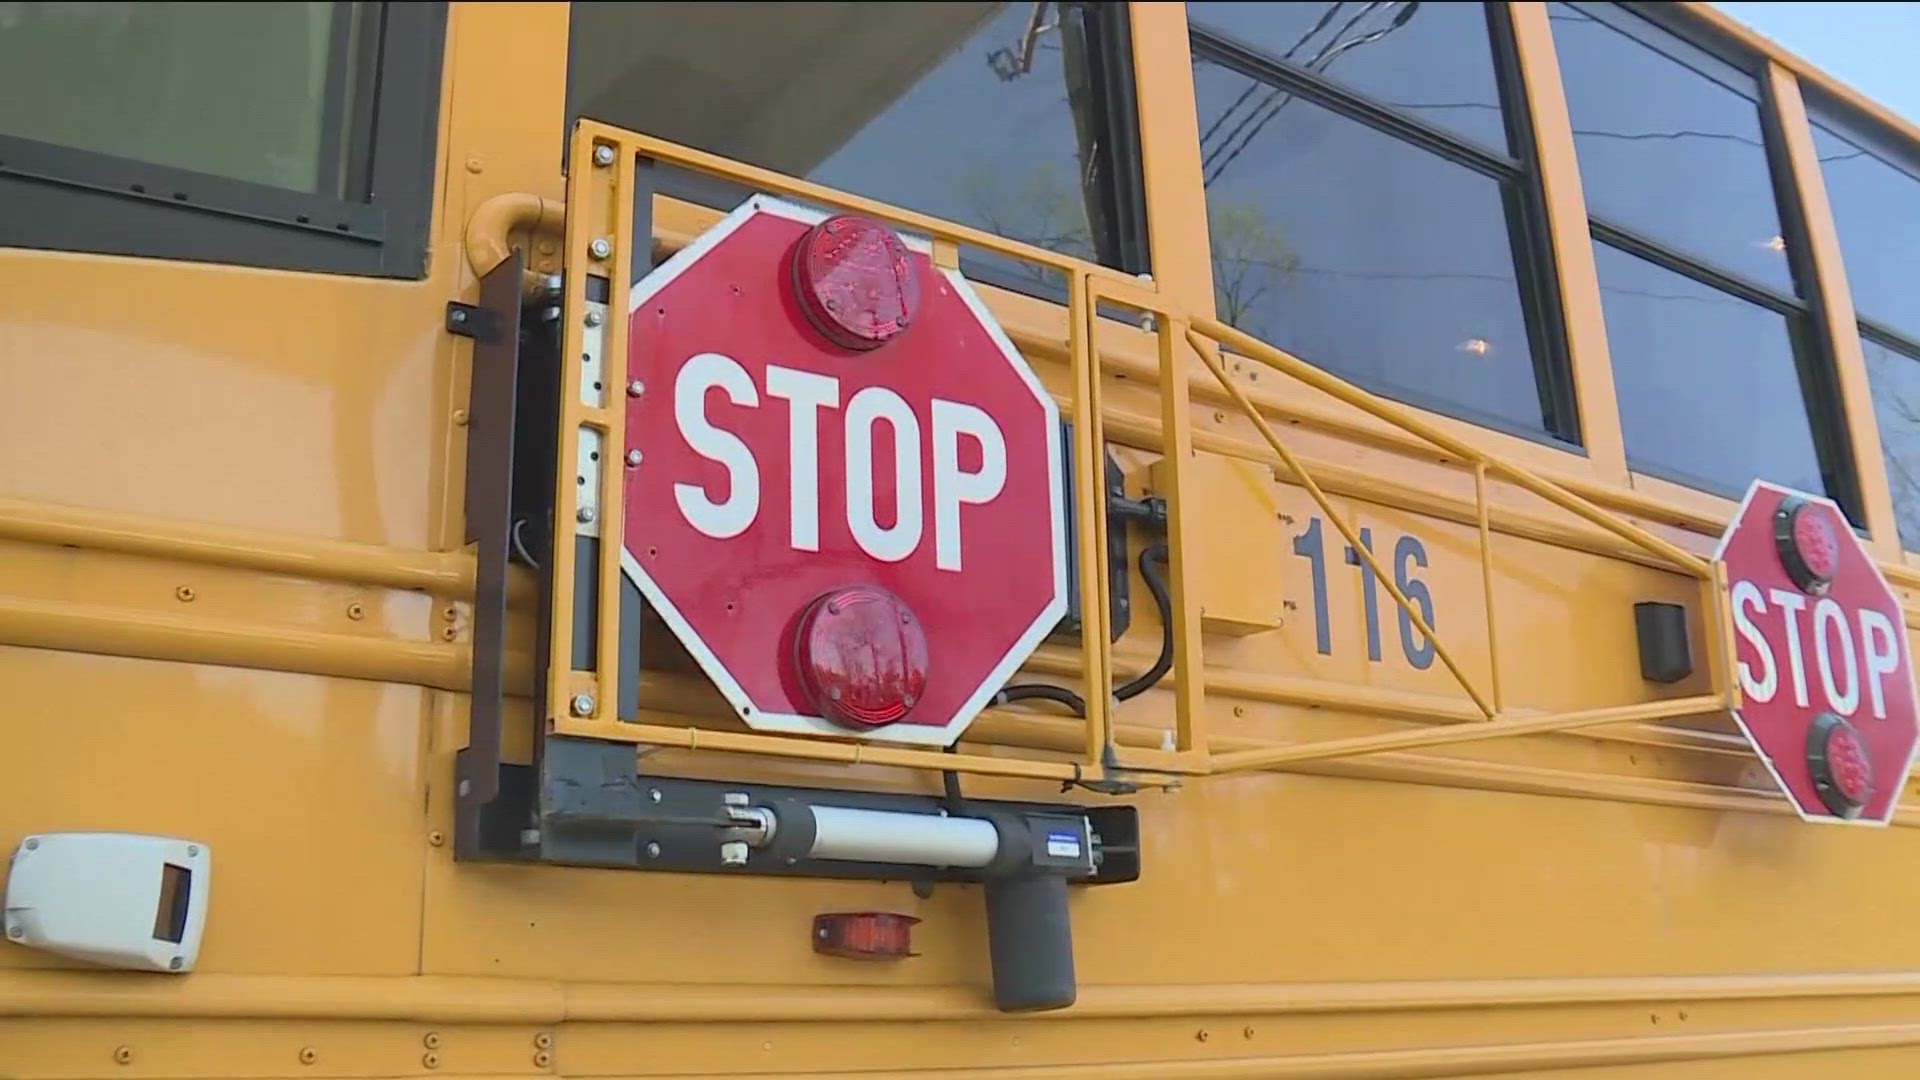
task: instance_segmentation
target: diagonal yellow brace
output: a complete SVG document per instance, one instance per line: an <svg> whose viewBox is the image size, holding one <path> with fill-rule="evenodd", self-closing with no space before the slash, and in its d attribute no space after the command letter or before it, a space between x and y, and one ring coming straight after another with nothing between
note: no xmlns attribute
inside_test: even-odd
<svg viewBox="0 0 1920 1080"><path fill-rule="evenodd" d="M1188 338L1205 364L1255 426L1262 436L1299 480L1322 511L1346 539L1350 547L1418 629L1433 645L1436 653L1486 719L1495 717L1495 709L1468 676L1436 633L1376 560L1368 546L1361 541L1356 531L1333 507L1330 501L1305 468L1279 438L1257 408L1229 378L1212 342L1189 329Z"/></svg>
<svg viewBox="0 0 1920 1080"><path fill-rule="evenodd" d="M1618 706L1518 717L1503 717L1479 723L1425 728L1215 754L1212 760L1215 773L1264 769L1287 763L1326 760L1373 753L1464 743L1503 737L1573 730L1613 723L1659 720L1716 713L1725 707L1723 696L1712 694Z"/></svg>
<svg viewBox="0 0 1920 1080"><path fill-rule="evenodd" d="M1204 341L1219 342L1252 359L1407 432L1464 461L1481 463L1509 477L1515 484L1545 500L1661 558L1696 578L1711 580L1709 560L1681 548L1518 465L1487 454L1411 413L1228 325L1211 318L1194 317L1192 331Z"/></svg>

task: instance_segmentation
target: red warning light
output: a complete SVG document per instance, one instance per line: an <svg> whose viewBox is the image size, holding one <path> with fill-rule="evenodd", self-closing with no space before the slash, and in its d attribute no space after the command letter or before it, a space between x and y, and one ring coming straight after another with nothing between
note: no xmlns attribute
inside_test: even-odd
<svg viewBox="0 0 1920 1080"><path fill-rule="evenodd" d="M1856 816L1872 795L1873 781L1871 762L1864 742L1855 728L1833 712L1822 712L1810 726L1807 753L1809 770L1822 803L1835 815L1848 818Z"/></svg>
<svg viewBox="0 0 1920 1080"><path fill-rule="evenodd" d="M859 351L873 350L905 333L917 314L921 299L918 266L892 228L866 218L842 215L825 219L802 236L794 250L793 279L799 305L815 329L835 345Z"/></svg>
<svg viewBox="0 0 1920 1080"><path fill-rule="evenodd" d="M813 945L816 952L853 959L889 959L914 956L910 941L911 927L920 921L917 917L883 912L848 912L817 915L814 920Z"/></svg>
<svg viewBox="0 0 1920 1080"><path fill-rule="evenodd" d="M800 618L795 641L796 670L803 690L818 714L850 728L874 728L902 720L925 693L928 671L928 646L919 620L901 599L878 586L856 586L832 591L816 599Z"/></svg>
<svg viewBox="0 0 1920 1080"><path fill-rule="evenodd" d="M1825 511L1818 505L1797 497L1791 497L1783 500L1775 515L1774 526L1775 545L1783 567L1794 584L1803 591L1816 596L1826 594L1838 569L1840 546L1834 525Z"/></svg>

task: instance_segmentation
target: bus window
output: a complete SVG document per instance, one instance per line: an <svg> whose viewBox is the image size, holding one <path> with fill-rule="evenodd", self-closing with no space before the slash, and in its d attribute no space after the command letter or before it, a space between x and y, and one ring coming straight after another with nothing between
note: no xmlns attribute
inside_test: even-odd
<svg viewBox="0 0 1920 1080"><path fill-rule="evenodd" d="M1920 296L1914 283L1920 282L1920 156L1911 146L1905 150L1811 99L1815 147L1829 198L1857 318L1885 464L1903 547L1920 551Z"/></svg>
<svg viewBox="0 0 1920 1080"><path fill-rule="evenodd" d="M1131 272L1145 272L1144 223L1125 5L1077 3L876 4L859 2L803 3L573 3L568 86L569 112L653 135ZM1040 269L969 251L962 260L968 272L998 284L1062 299L1065 285ZM711 180L662 171L660 190L714 207L731 207L747 194Z"/></svg>
<svg viewBox="0 0 1920 1080"><path fill-rule="evenodd" d="M330 271L417 276L423 272L443 10L437 3L0 3L0 243Z"/></svg>
<svg viewBox="0 0 1920 1080"><path fill-rule="evenodd" d="M1546 256L1521 102L1502 92L1508 44L1503 5L1195 2L1188 5L1218 317L1378 393L1507 431L1577 444L1579 432L1559 334L1555 291Z"/></svg>
<svg viewBox="0 0 1920 1080"><path fill-rule="evenodd" d="M1614 5L1554 3L1549 8L1592 225L1605 322L1628 459L1634 469L1738 499L1755 475L1852 503L1829 365L1814 343L1807 303L1797 285L1797 238L1781 222L1755 78Z"/></svg>

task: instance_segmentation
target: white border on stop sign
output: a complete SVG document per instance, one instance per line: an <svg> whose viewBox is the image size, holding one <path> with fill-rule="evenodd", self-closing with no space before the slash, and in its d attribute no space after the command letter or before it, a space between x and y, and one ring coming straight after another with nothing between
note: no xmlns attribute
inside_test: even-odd
<svg viewBox="0 0 1920 1080"><path fill-rule="evenodd" d="M1875 577L1901 610L1893 622L1899 639L1898 644L1911 672L1914 666L1908 638L1903 605L1881 571L1876 557L1862 545L1842 509L1830 498L1755 478L1719 538L1711 560L1721 564L1734 530L1745 516L1756 495L1764 488L1824 505L1831 509L1862 553ZM1803 821L1822 824L1836 824L1876 828L1887 827L1900 802L1899 792L1890 803L1886 820L1840 818L1835 815L1808 814L1787 791L1787 785L1745 722L1740 709L1730 711L1750 747L1768 771L1778 790ZM1900 786L1904 787L1920 754L1920 737L1916 737L1900 775ZM1733 636L1728 636L1728 678L1738 680L1738 645ZM1730 623L1732 618L1731 579L1729 575L1724 599ZM1920 708L1916 708L1916 719L1920 721Z"/></svg>
<svg viewBox="0 0 1920 1080"><path fill-rule="evenodd" d="M1054 556L1053 595L1035 620L944 726L898 724L860 732L816 716L758 711L742 687L643 568L622 539L622 568L743 720L756 729L935 746L951 745L1066 613L1067 599L1063 471L1058 406L958 268L937 268L1042 405L1049 430L1046 440L1049 477L1049 512ZM629 298L629 322L635 309L665 288L754 214L763 212L811 226L833 215L762 195L752 196L633 286ZM908 247L930 258L932 246L922 239L893 230Z"/></svg>

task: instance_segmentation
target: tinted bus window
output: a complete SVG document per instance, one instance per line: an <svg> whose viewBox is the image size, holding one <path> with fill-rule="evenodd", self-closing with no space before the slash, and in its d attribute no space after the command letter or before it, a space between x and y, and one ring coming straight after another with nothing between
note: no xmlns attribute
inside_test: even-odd
<svg viewBox="0 0 1920 1080"><path fill-rule="evenodd" d="M890 4L846 3L573 4L569 78L570 111L1131 272L1145 272L1125 5L1057 4L1037 21L1035 5L990 3ZM664 191L719 207L733 207L746 193L681 175L663 178ZM1004 283L1046 293L1058 286L1044 275L976 256L968 268Z"/></svg>
<svg viewBox="0 0 1920 1080"><path fill-rule="evenodd" d="M1366 5L1266 3L1191 3L1194 71L1218 313L1223 320L1386 396L1511 432L1577 443L1579 434L1557 337L1549 328L1552 286L1538 270L1529 166L1506 153L1511 118L1499 90L1494 27L1482 5Z"/></svg>

